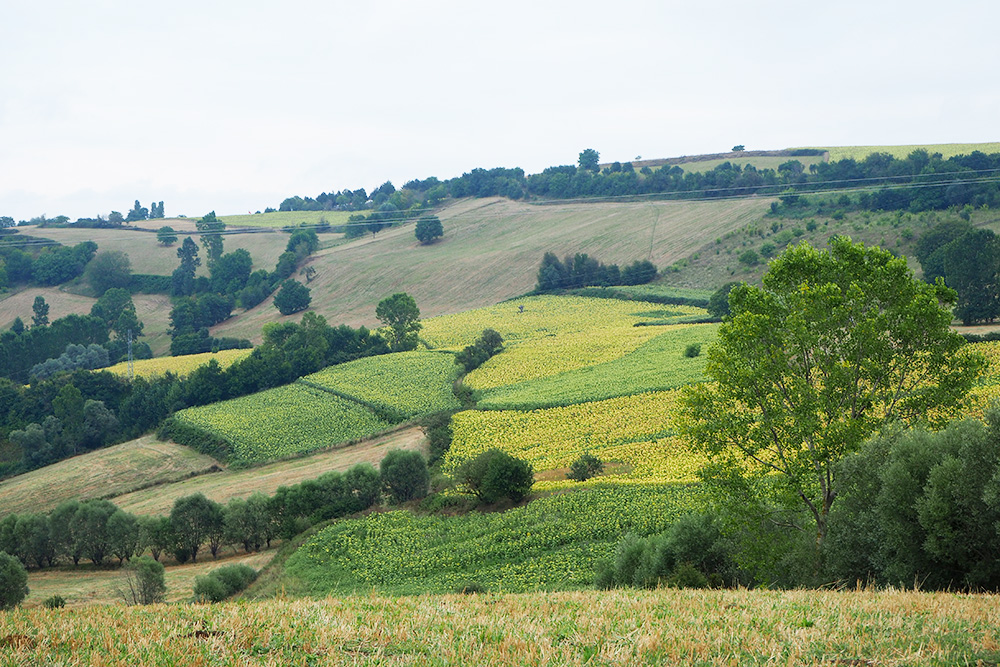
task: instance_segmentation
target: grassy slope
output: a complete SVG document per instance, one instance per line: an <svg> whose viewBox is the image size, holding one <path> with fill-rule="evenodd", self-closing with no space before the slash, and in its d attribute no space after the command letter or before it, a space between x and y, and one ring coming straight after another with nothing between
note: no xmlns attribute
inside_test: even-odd
<svg viewBox="0 0 1000 667"><path fill-rule="evenodd" d="M10 513L50 510L64 500L75 498L108 497L117 505L135 514L167 514L176 498L200 492L223 504L233 497L245 497L257 491L271 495L278 487L316 478L330 470L344 471L358 463L378 464L390 449L422 449L425 445L422 429L408 427L350 446L243 470L227 470L212 458L171 442L160 442L150 436L79 456L0 482L0 517Z"/></svg>
<svg viewBox="0 0 1000 667"><path fill-rule="evenodd" d="M218 464L214 459L174 443L157 441L153 436L146 436L139 439L104 449L74 457L10 479L0 481L0 516L12 513L50 510L64 500L103 497L125 493L147 485L167 483L206 472Z"/></svg>
<svg viewBox="0 0 1000 667"><path fill-rule="evenodd" d="M98 250L119 250L128 254L133 272L169 275L178 265L177 251L185 236L183 232L178 233L179 243L167 247L157 244L155 234L124 230L101 229L43 228L31 230L32 235L56 240L66 245L72 245L89 239L98 244ZM289 237L286 233L262 233L228 234L224 237L224 253L240 248L247 249L254 261L254 269L273 270L279 255L284 251ZM198 274L208 275L203 248L199 245L199 253L202 263ZM166 223L177 228L173 220L167 220ZM185 222L186 231L194 224ZM194 235L195 242L200 239Z"/></svg>
<svg viewBox="0 0 1000 667"><path fill-rule="evenodd" d="M549 249L559 254L586 252L606 262L624 263L649 256L654 263L663 266L686 256L711 239L760 219L770 203L766 199L711 203L697 202L591 203L534 205L499 199L480 199L460 201L440 211L446 237L431 246L418 246L410 224L316 253L310 262L318 271L312 284L312 308L335 323L378 325L373 313L378 301L395 292L404 291L413 295L424 317L459 312L494 303L532 290L541 256ZM278 318L270 299L244 315L214 328L213 334L258 339L263 324Z"/></svg>
<svg viewBox="0 0 1000 667"><path fill-rule="evenodd" d="M759 170L766 169L777 170L780 165L790 161L799 161L807 169L812 164L816 164L824 161L822 156L758 156L756 157L737 157L726 159L718 159L687 162L677 165L686 172L707 172L726 162L743 167L747 165L752 165Z"/></svg>
<svg viewBox="0 0 1000 667"><path fill-rule="evenodd" d="M200 492L213 500L224 503L234 497L246 497L257 491L271 495L280 486L285 486L316 478L328 471L344 471L359 463L369 463L376 466L391 449L424 449L425 441L422 430L415 426L380 435L376 438L341 448L243 470L225 470L219 473L198 476L171 484L141 490L112 498L113 502L127 511L138 515L167 514L176 498Z"/></svg>
<svg viewBox="0 0 1000 667"><path fill-rule="evenodd" d="M345 224L352 213L339 211L280 211L269 213L219 216L219 219L229 227L253 227L276 228L292 225L296 226L301 224L312 225L318 224L325 220L332 225Z"/></svg>
<svg viewBox="0 0 1000 667"><path fill-rule="evenodd" d="M0 614L0 637L12 637L5 652L12 664L42 664L169 667L179 664L209 664L225 667L252 664L316 665L375 664L440 665L703 665L955 665L996 664L1000 659L1000 621L994 596L884 592L697 590L640 591L392 597L367 595L318 601L280 599L252 604L176 605L147 608L95 607L85 614L29 609ZM196 637L197 630L214 632Z"/></svg>

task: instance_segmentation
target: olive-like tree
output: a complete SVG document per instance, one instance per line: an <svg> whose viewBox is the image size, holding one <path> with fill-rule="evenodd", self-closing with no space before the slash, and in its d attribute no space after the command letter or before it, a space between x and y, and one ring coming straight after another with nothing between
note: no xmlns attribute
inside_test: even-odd
<svg viewBox="0 0 1000 667"><path fill-rule="evenodd" d="M417 220L415 228L415 235L418 241L423 245L427 245L432 243L438 238L442 237L444 233L442 224L440 220L437 216L427 216Z"/></svg>

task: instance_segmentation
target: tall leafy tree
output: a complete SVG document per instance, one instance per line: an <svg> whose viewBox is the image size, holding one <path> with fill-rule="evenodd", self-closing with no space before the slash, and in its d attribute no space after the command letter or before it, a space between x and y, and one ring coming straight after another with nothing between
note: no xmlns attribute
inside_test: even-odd
<svg viewBox="0 0 1000 667"><path fill-rule="evenodd" d="M709 460L703 476L733 497L758 499L761 508L782 508L792 513L784 519L797 524L800 511L806 513L820 547L826 536L830 510L841 485L835 466L844 456L857 450L865 438L889 422L941 421L954 414L983 364L981 357L960 350L965 341L950 329L951 314L940 304L954 301L955 291L915 280L904 262L884 250L853 243L849 238L837 237L821 252L804 243L788 249L771 263L760 287L738 284L730 294L731 317L720 326L718 343L709 349L706 372L711 381L685 390L679 428Z"/></svg>
<svg viewBox="0 0 1000 667"><path fill-rule="evenodd" d="M49 306L41 295L35 297L33 304L33 313L32 324L36 327L46 326L49 322L48 318Z"/></svg>
<svg viewBox="0 0 1000 667"><path fill-rule="evenodd" d="M209 268L223 255L223 242L222 233L225 229L225 224L218 219L214 211L211 211L196 222L196 228L201 234L201 242L206 251L206 260Z"/></svg>
<svg viewBox="0 0 1000 667"><path fill-rule="evenodd" d="M175 296L190 295L194 292L195 274L201 262L198 256L198 247L190 237L186 237L177 251L177 255L180 260L180 266L172 273L172 294Z"/></svg>
<svg viewBox="0 0 1000 667"><path fill-rule="evenodd" d="M946 285L956 290L958 297L955 308L955 315L967 325L977 322L989 322L1000 316L1000 239L992 230L976 229L942 247Z"/></svg>
<svg viewBox="0 0 1000 667"><path fill-rule="evenodd" d="M597 172L599 167L599 152L594 149L587 148L580 153L578 159L579 168L585 170Z"/></svg>
<svg viewBox="0 0 1000 667"><path fill-rule="evenodd" d="M134 205L125 218L126 222L132 222L145 220L149 218L149 209L142 207L139 200L135 200Z"/></svg>
<svg viewBox="0 0 1000 667"><path fill-rule="evenodd" d="M422 326L419 321L420 312L412 296L406 293L397 293L380 301L376 308L376 316L390 331L390 349L394 351L411 350L416 348L417 342L417 333Z"/></svg>

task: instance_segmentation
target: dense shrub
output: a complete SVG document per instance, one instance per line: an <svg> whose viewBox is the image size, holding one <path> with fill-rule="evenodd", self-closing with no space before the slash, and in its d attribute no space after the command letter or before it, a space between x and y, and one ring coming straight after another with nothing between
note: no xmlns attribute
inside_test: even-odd
<svg viewBox="0 0 1000 667"><path fill-rule="evenodd" d="M197 602L220 602L245 589L251 583L256 580L258 574L256 570L249 566L241 564L219 567L206 575L196 577L193 592Z"/></svg>
<svg viewBox="0 0 1000 667"><path fill-rule="evenodd" d="M392 450L386 454L380 465L380 476L384 489L395 502L400 503L415 499L422 498L427 495L429 483L429 474L426 461L421 453L416 451Z"/></svg>
<svg viewBox="0 0 1000 667"><path fill-rule="evenodd" d="M568 478L581 482L585 481L599 474L603 471L603 462L593 454L587 453L581 456L570 465L570 471L567 475Z"/></svg>
<svg viewBox="0 0 1000 667"><path fill-rule="evenodd" d="M159 603L165 600L166 588L164 574L164 566L148 556L142 556L131 561L122 571L122 578L119 584L118 592L127 605L143 605Z"/></svg>
<svg viewBox="0 0 1000 667"><path fill-rule="evenodd" d="M57 594L45 599L43 602L43 606L47 609L53 609L64 608L66 604L65 598Z"/></svg>
<svg viewBox="0 0 1000 667"><path fill-rule="evenodd" d="M921 430L895 431L870 439L859 452L844 459L837 472L846 482L831 512L829 533L824 553L830 579L851 582L859 580L884 584L909 586L916 582L928 589L966 588L1000 591L1000 533L996 532L1000 521L1000 411L989 411L986 424L973 420L955 422L936 434Z"/></svg>
<svg viewBox="0 0 1000 667"><path fill-rule="evenodd" d="M491 449L460 465L456 472L456 480L481 501L487 503L494 503L505 497L517 503L528 495L533 484L533 470L531 464L497 449Z"/></svg>
<svg viewBox="0 0 1000 667"><path fill-rule="evenodd" d="M738 578L731 546L724 538L712 516L704 514L689 514L680 518L664 533L647 537L628 534L618 544L613 561L599 565L595 583L598 588L633 587L651 588L660 585L680 587L697 587L718 586L735 583Z"/></svg>
<svg viewBox="0 0 1000 667"><path fill-rule="evenodd" d="M6 552L0 551L0 610L9 610L19 605L28 594L27 573L21 561Z"/></svg>
<svg viewBox="0 0 1000 667"><path fill-rule="evenodd" d="M503 339L499 333L487 327L473 345L466 347L456 355L455 362L463 367L467 373L476 369L503 349Z"/></svg>

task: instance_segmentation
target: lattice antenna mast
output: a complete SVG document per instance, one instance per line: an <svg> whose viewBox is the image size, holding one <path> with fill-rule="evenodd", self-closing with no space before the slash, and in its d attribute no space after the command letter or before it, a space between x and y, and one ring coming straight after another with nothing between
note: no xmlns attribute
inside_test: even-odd
<svg viewBox="0 0 1000 667"><path fill-rule="evenodd" d="M129 380L132 380L134 376L134 370L133 349L132 344L133 342L132 331L130 328L127 333L127 371Z"/></svg>

